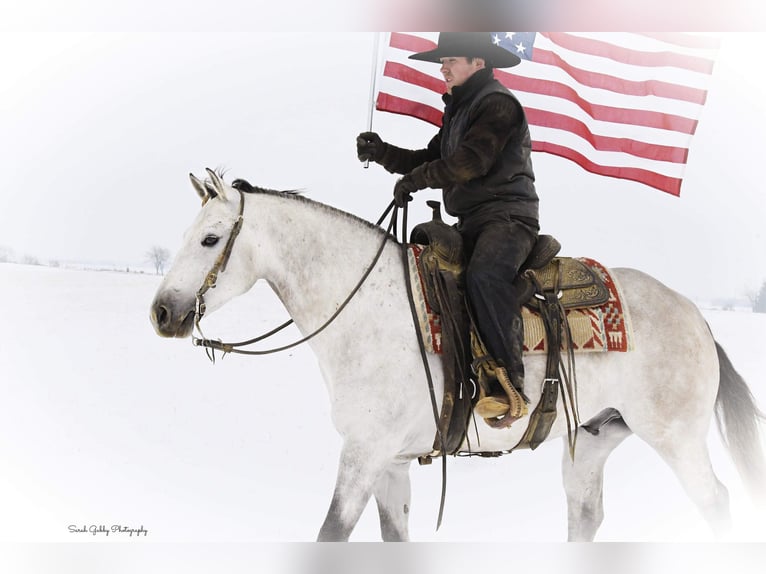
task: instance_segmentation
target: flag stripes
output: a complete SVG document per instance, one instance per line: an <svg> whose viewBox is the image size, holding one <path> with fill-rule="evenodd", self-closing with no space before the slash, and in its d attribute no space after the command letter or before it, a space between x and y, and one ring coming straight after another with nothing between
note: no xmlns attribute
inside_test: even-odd
<svg viewBox="0 0 766 574"><path fill-rule="evenodd" d="M495 76L515 94L525 108L535 151L554 154L569 159L592 173L636 181L678 196L690 143L705 101L718 41L712 37L670 33L635 34L623 33L503 33L492 33L495 43L518 54L523 60L517 67L495 70ZM436 125L441 125L444 83L437 64L407 59L410 54L435 48L438 34L391 33L383 51L376 106L378 110L414 116Z"/></svg>

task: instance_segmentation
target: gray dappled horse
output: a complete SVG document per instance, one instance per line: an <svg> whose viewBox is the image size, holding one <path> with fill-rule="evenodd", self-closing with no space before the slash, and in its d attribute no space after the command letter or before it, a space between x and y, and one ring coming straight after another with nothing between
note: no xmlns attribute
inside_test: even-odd
<svg viewBox="0 0 766 574"><path fill-rule="evenodd" d="M204 203L152 304L151 319L158 334L168 337L188 337L193 330L198 292L230 243L225 269L217 269L216 287L205 290L204 301L208 313L248 290L261 278L270 284L303 334L310 334L326 322L355 286L382 244L382 255L364 285L332 323L309 343L318 359L331 401L333 423L343 440L336 485L327 516L318 535L320 540L347 540L371 496L377 500L383 540L407 540L410 497L409 466L414 459L431 452L435 433L435 422L408 301L400 245L383 230L353 216L299 196L258 189L243 194L210 170L206 182L191 178ZM714 411L719 414L731 454L751 493L764 500L764 460L759 441L758 412L749 390L716 341L695 305L646 274L632 269L614 269L632 318L635 350L625 353L586 353L576 357L581 421L611 408L623 416L603 426L597 435L580 432L573 462L565 439L563 478L568 504L569 540L592 540L603 518L602 487L604 464L610 452L633 433L661 454L715 533L725 533L730 519L727 491L712 470L706 439ZM478 424L469 433L470 444L482 451L505 451L515 446L526 428L523 419L507 429L493 429L477 418ZM527 393L535 405L545 373L545 356L526 355ZM439 405L443 387L440 358L431 354L429 360ZM565 416L560 412L548 439L566 437ZM235 242L229 241L238 218L242 222Z"/></svg>

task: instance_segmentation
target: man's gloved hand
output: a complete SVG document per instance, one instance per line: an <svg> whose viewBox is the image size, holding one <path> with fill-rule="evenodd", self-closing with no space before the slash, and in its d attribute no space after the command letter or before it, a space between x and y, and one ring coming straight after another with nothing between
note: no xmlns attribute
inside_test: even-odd
<svg viewBox="0 0 766 574"><path fill-rule="evenodd" d="M385 144L378 135L377 133L371 132L363 132L358 135L356 140L357 146L357 153L359 161L378 161L383 155L385 151Z"/></svg>
<svg viewBox="0 0 766 574"><path fill-rule="evenodd" d="M416 192L419 188L415 184L410 176L406 175L396 182L394 189L394 202L397 207L402 208L406 205L406 203L412 200L411 194Z"/></svg>

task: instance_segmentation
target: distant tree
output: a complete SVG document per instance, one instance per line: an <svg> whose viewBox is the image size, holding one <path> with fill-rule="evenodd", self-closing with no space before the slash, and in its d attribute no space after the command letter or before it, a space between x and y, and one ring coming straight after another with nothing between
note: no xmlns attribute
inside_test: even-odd
<svg viewBox="0 0 766 574"><path fill-rule="evenodd" d="M14 254L13 249L5 246L0 246L0 262L9 262L13 261Z"/></svg>
<svg viewBox="0 0 766 574"><path fill-rule="evenodd" d="M156 274L164 274L164 268L170 258L170 251L164 247L154 246L146 253L147 260L154 265Z"/></svg>
<svg viewBox="0 0 766 574"><path fill-rule="evenodd" d="M757 294L752 298L753 306L753 311L760 313L766 313L766 281L764 281L761 286Z"/></svg>

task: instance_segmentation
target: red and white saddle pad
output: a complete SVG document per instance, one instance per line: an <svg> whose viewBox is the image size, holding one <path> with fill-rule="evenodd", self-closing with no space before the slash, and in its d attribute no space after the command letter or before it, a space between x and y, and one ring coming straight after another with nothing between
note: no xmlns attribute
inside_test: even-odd
<svg viewBox="0 0 766 574"><path fill-rule="evenodd" d="M580 258L581 261L597 273L609 291L609 300L601 306L583 309L566 310L572 337L573 347L576 352L626 352L633 349L633 339L628 309L624 303L620 288L615 277L601 264L591 259ZM442 353L441 328L440 318L430 308L424 292L425 287L418 262L423 246L413 244L408 251L408 262L413 288L413 296L423 339L428 352L438 354ZM521 309L524 326L524 352L529 353L547 353L547 344L543 322L539 313L525 306Z"/></svg>

